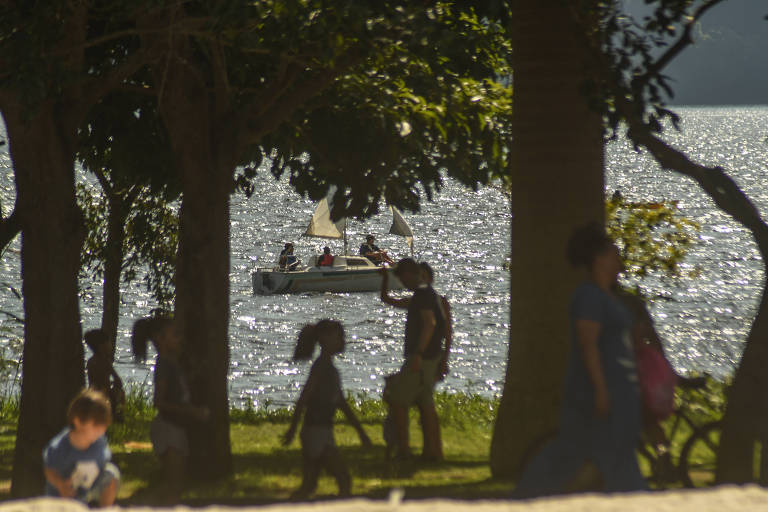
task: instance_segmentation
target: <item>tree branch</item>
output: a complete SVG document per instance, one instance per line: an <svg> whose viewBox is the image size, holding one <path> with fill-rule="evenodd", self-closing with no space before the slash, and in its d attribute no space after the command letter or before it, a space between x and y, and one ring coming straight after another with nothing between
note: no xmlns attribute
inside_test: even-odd
<svg viewBox="0 0 768 512"><path fill-rule="evenodd" d="M637 119L634 107L628 100L622 100L616 104L628 127L627 136L634 144L645 148L662 167L693 179L712 199L719 208L752 232L764 259L768 259L768 226L753 203L721 166L710 167L693 162L683 152L672 147L658 137L644 121Z"/></svg>
<svg viewBox="0 0 768 512"><path fill-rule="evenodd" d="M691 34L695 25L705 13L713 7L722 2L724 0L708 0L696 10L688 21L684 26L683 33L677 41L664 52L655 62L651 64L643 75L634 80L637 83L646 84L654 76L658 74L675 58L685 49L694 42Z"/></svg>
<svg viewBox="0 0 768 512"><path fill-rule="evenodd" d="M78 52L120 39L132 36L142 36L163 34L170 30L177 34L193 36L210 39L215 38L208 32L199 30L205 23L210 22L210 18L185 18L180 22L176 23L160 28L155 29L133 28L116 31L85 41L81 44L68 46L59 48L44 54L44 57L60 57L74 52Z"/></svg>
<svg viewBox="0 0 768 512"><path fill-rule="evenodd" d="M146 95L152 97L157 97L157 92L153 87L142 85L123 83L114 89L117 90L138 94Z"/></svg>
<svg viewBox="0 0 768 512"><path fill-rule="evenodd" d="M304 80L288 93L281 91L279 100L270 102L270 107L265 109L258 105L246 110L241 117L240 126L241 139L245 145L258 143L261 138L275 129L294 112L305 104L308 100L322 92L334 83L341 73L361 62L364 58L363 52L351 51L348 54L338 59L334 65L329 68L319 71L314 77Z"/></svg>
<svg viewBox="0 0 768 512"><path fill-rule="evenodd" d="M102 189L106 195L110 195L114 193L114 188L107 178L107 177L103 170L104 169L93 169L92 172L96 177L98 182L99 182Z"/></svg>
<svg viewBox="0 0 768 512"><path fill-rule="evenodd" d="M610 97L618 119L626 123L628 139L637 147L644 147L662 167L693 179L712 199L719 208L745 227L752 233L764 259L768 260L768 226L753 203L721 166L710 167L693 162L681 151L674 148L658 137L656 128L650 124L646 117L647 107L640 95L631 94L632 88L627 86L621 79L622 75L614 70L611 60L605 55L601 46L586 35L585 30L583 42L591 53L596 75L605 88L606 95ZM696 11L698 17L722 0L710 0ZM670 54L670 59L690 43L681 43L682 39L674 46L680 48Z"/></svg>
<svg viewBox="0 0 768 512"><path fill-rule="evenodd" d="M16 208L14 208L13 212L5 219L0 220L0 252L2 252L13 239L18 235L21 230L21 223Z"/></svg>
<svg viewBox="0 0 768 512"><path fill-rule="evenodd" d="M254 93L262 100L250 108L245 117L255 118L259 117L277 101L282 95L294 82L299 75L302 69L290 58L282 53L280 60L276 77L267 87Z"/></svg>
<svg viewBox="0 0 768 512"><path fill-rule="evenodd" d="M154 52L152 48L142 48L136 52L106 75L102 77L95 77L89 80L83 87L82 99L80 101L80 107L83 115L96 103L102 99L105 95L116 88L147 64L154 57Z"/></svg>

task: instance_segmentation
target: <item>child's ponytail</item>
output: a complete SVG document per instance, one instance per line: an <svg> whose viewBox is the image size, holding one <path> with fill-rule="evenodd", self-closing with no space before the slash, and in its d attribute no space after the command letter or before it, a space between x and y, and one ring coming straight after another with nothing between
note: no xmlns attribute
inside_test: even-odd
<svg viewBox="0 0 768 512"><path fill-rule="evenodd" d="M137 320L133 326L131 340L131 346L135 361L145 361L147 356L147 342L151 340L157 349L156 336L164 330L171 322L170 318L160 317L149 317Z"/></svg>
<svg viewBox="0 0 768 512"><path fill-rule="evenodd" d="M319 338L319 330L317 324L307 324L300 331L293 356L293 361L306 360L311 360L315 346Z"/></svg>
<svg viewBox="0 0 768 512"><path fill-rule="evenodd" d="M315 345L323 338L333 331L337 332L339 336L343 339L344 335L344 330L342 325L339 321L327 319L323 319L314 324L308 324L303 327L299 334L297 343L292 360L307 360L311 359L314 351Z"/></svg>

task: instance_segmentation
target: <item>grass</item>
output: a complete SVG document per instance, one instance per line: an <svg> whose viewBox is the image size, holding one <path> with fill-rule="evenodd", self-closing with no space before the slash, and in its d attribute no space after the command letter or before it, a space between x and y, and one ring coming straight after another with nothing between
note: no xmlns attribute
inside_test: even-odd
<svg viewBox="0 0 768 512"><path fill-rule="evenodd" d="M353 494L382 499L392 488L404 488L407 498L446 497L466 499L507 496L513 486L508 482L491 479L488 457L492 432L498 401L473 395L437 393L436 404L442 427L445 461L438 464L414 462L386 465L381 426L387 411L382 402L363 395L349 396L350 403L374 443L373 450L362 450L354 430L338 416L335 429L336 439L353 475ZM262 408L247 407L231 411L231 436L234 471L231 477L214 482L194 483L184 497L186 503L196 505L216 503L236 505L268 503L287 500L291 492L298 488L301 478L301 453L298 439L286 448L279 442L290 421L291 410L266 406ZM108 433L114 459L124 475L118 499L124 504L152 504L158 487L160 463L153 454L149 440L149 427L155 413L141 389L134 388L128 392L125 423L113 425ZM18 408L17 400L0 400L0 500L8 497ZM684 400L687 413L699 425L719 418L722 412L724 389L722 384L712 382L706 390L691 392ZM319 498L336 495L335 481L323 475L318 490ZM678 453L691 431L683 424L672 439L672 453ZM417 453L421 445L420 430L415 412L411 416L412 445ZM646 475L650 472L646 461L640 457L641 466ZM701 467L711 467L712 460L704 460ZM711 479L711 475L701 474L702 482Z"/></svg>
<svg viewBox="0 0 768 512"><path fill-rule="evenodd" d="M404 488L408 498L436 497L472 498L500 496L509 493L510 483L491 479L488 456L497 400L462 394L438 393L435 403L442 421L445 461L436 465L417 461L387 464L381 426L386 413L383 403L362 394L348 398L375 446L370 450L362 450L355 431L338 416L335 428L336 439L353 476L353 494L375 498L385 498L392 488ZM290 409L245 407L231 410L231 436L234 471L230 477L214 482L196 482L184 496L184 501L195 506L214 503L235 505L269 503L287 500L301 482L301 448L297 439L288 447L281 446L281 436L287 430L291 414ZM128 392L125 423L112 425L108 433L114 461L120 468L123 478L118 498L122 504L153 504L160 478L159 462L153 453L149 439L149 427L155 413L139 388ZM8 412L0 401L0 500L8 498L18 408L8 404ZM321 478L317 494L320 498L334 496L337 491L335 480L325 475ZM420 428L415 412L411 416L412 445L417 453L421 447Z"/></svg>

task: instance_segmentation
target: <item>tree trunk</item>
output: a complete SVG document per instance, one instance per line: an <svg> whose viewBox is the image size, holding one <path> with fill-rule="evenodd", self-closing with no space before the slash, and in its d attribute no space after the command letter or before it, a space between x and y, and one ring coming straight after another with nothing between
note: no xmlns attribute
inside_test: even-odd
<svg viewBox="0 0 768 512"><path fill-rule="evenodd" d="M103 304L101 328L112 344L113 354L116 349L116 339L119 320L120 298L120 280L122 271L123 255L123 248L125 237L125 225L127 217L127 211L122 199L116 194L110 194L105 189L105 194L109 194L108 226L104 265L103 294Z"/></svg>
<svg viewBox="0 0 768 512"><path fill-rule="evenodd" d="M733 385L727 395L727 408L723 420L723 427L718 451L716 481L720 483L746 483L755 481L754 466L754 455L757 444L768 442L766 414L768 407L766 403L766 377L765 370L768 365L768 348L763 340L768 340L767 304L764 299L751 329L749 339L735 376Z"/></svg>
<svg viewBox="0 0 768 512"><path fill-rule="evenodd" d="M538 0L516 0L513 9L513 34L514 104L512 124L511 170L512 204L510 338L506 379L491 446L491 468L495 476L516 477L537 441L556 428L562 386L569 346L568 309L570 294L581 276L566 263L564 247L573 229L590 221L604 222L603 140L601 118L587 108L587 100L579 91L585 76L587 56L565 4Z"/></svg>
<svg viewBox="0 0 768 512"><path fill-rule="evenodd" d="M765 370L768 366L768 292L764 283L763 292L757 313L749 333L745 349L735 375L733 384L727 394L727 405L718 451L716 477L717 483L745 483L757 481L764 483L768 475L754 473L754 458L757 446L762 448L761 456L765 457L768 452L768 376ZM751 230L760 250L763 261L768 261L768 237L764 224L759 229L752 226ZM761 464L761 468L768 467L764 459Z"/></svg>
<svg viewBox="0 0 768 512"><path fill-rule="evenodd" d="M756 480L754 472L754 456L758 447L762 449L760 469L768 467L765 456L768 452L768 374L764 371L768 363L768 294L764 283L763 292L732 387L727 391L727 406L718 451L716 478L717 483L744 483ZM637 145L646 148L662 167L675 171L696 181L720 209L752 232L763 262L768 261L768 228L759 211L749 198L722 168L704 166L689 159L684 153L661 140L637 113L638 109L619 96L616 105L628 124L628 138ZM763 473L758 476L761 484L768 479L768 474Z"/></svg>
<svg viewBox="0 0 768 512"><path fill-rule="evenodd" d="M22 229L22 244L21 253L25 322L25 339L23 356L21 400L12 478L12 496L19 497L39 495L43 489L41 452L48 440L65 426L68 403L84 384L84 354L81 339L78 287L81 248L84 237L84 225L75 198L74 158L72 149L65 139L65 131L55 122L60 117L50 104L42 104L31 119L26 119L21 111L6 110L4 114L8 131L17 189L17 201Z"/></svg>
<svg viewBox="0 0 768 512"><path fill-rule="evenodd" d="M211 412L211 421L190 430L191 461L193 472L202 477L215 477L230 473L232 464L230 450L228 384L229 350L228 341L229 301L229 186L222 186L221 174L227 177L226 171L213 167L191 167L192 162L188 162L184 178L184 194L181 209L177 283L176 313L184 326L186 367L190 378L191 391L194 402L207 406Z"/></svg>
<svg viewBox="0 0 768 512"><path fill-rule="evenodd" d="M169 68L166 77L169 90L174 90L161 102L161 111L170 137L177 166L181 172L183 197L180 215L179 248L176 279L176 316L183 326L184 337L183 360L190 383L193 404L207 406L212 414L209 421L190 428L190 470L196 477L211 478L231 473L232 465L229 431L228 373L229 359L228 334L229 308L229 224L229 203L234 165L229 163L232 153L218 146L223 139L212 115L211 100L204 84L199 84L196 76L179 65Z"/></svg>

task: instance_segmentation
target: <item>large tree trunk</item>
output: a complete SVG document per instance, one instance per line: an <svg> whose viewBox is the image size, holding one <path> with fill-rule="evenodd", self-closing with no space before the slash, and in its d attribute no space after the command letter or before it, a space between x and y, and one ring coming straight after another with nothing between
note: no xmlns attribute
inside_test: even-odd
<svg viewBox="0 0 768 512"><path fill-rule="evenodd" d="M14 167L22 232L22 272L25 320L21 405L12 475L12 494L16 497L39 495L43 488L41 457L43 447L66 423L66 410L69 402L84 384L83 351L79 316L78 275L84 231L82 216L76 204L73 151L66 141L65 132L55 121L60 117L50 104L40 105L32 118L26 118L21 110L4 112L10 143L10 151Z"/></svg>
<svg viewBox="0 0 768 512"><path fill-rule="evenodd" d="M567 263L565 257L566 242L573 229L588 222L604 220L603 142L600 116L588 110L586 98L579 93L585 73L587 51L583 51L574 24L564 3L535 0L516 0L513 9L513 63L514 75L513 144L511 149L512 205L510 340L506 379L491 446L491 468L495 476L516 477L529 452L539 439L556 428L561 391L569 345L568 314L569 295L580 277Z"/></svg>
<svg viewBox="0 0 768 512"><path fill-rule="evenodd" d="M228 373L229 359L228 334L229 308L229 224L229 196L231 192L234 164L228 163L232 153L221 148L222 140L212 115L211 100L204 84L199 83L196 75L179 64L168 70L166 77L170 93L161 103L161 110L171 141L177 165L181 173L183 196L180 217L179 248L176 279L176 313L184 332L184 365L190 381L193 403L209 407L211 419L190 429L190 470L198 477L212 478L229 473L232 468L229 431Z"/></svg>
<svg viewBox="0 0 768 512"><path fill-rule="evenodd" d="M228 374L229 358L228 335L229 307L229 186L223 186L220 174L228 175L225 170L188 162L185 168L183 200L181 210L177 284L176 311L184 326L185 356L193 400L208 407L211 412L210 421L190 430L191 461L194 473L202 477L220 476L231 472L231 459L229 429ZM191 160L189 153L184 159Z"/></svg>

